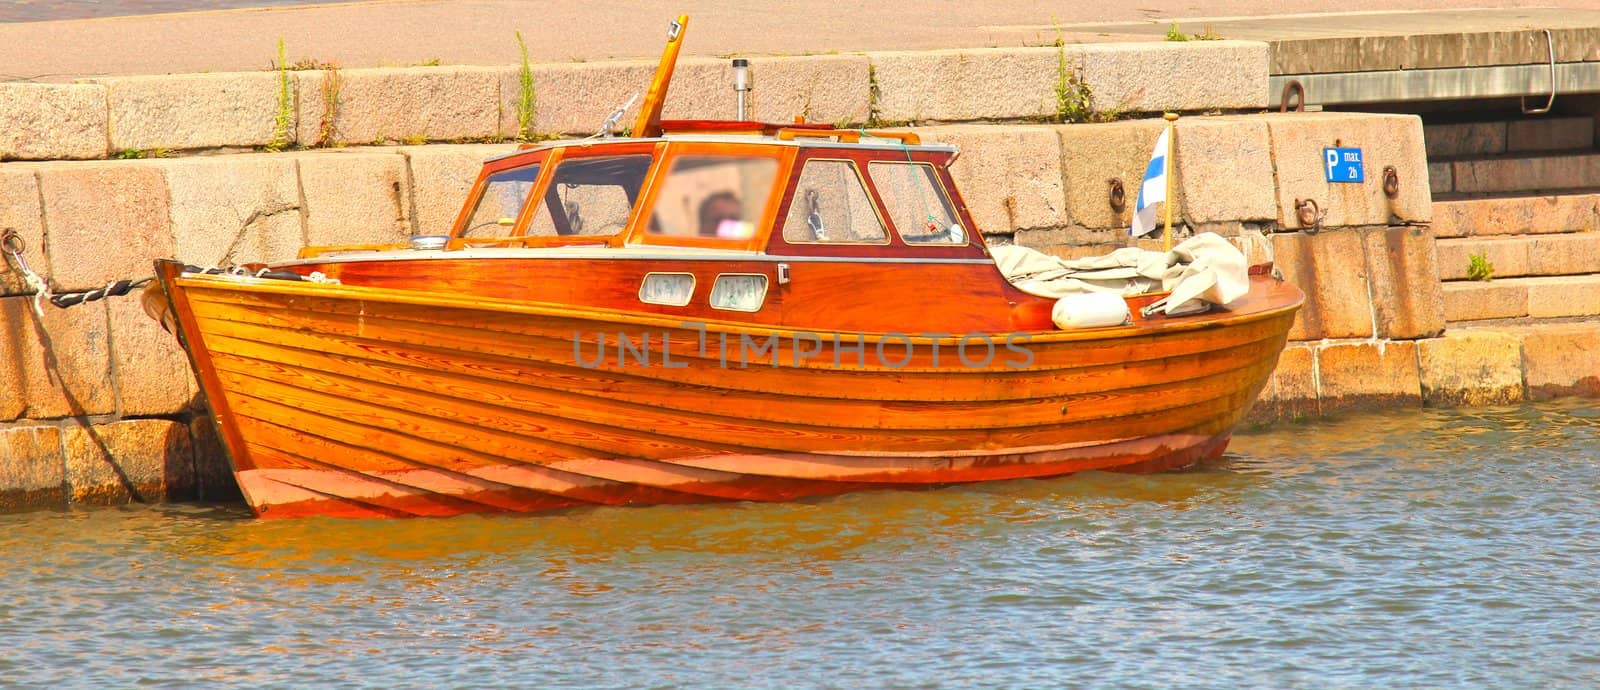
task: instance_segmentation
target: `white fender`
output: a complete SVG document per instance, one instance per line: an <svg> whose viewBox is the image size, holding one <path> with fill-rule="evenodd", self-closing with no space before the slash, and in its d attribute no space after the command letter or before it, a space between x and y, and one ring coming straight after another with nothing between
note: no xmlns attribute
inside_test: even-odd
<svg viewBox="0 0 1600 690"><path fill-rule="evenodd" d="M1069 330L1123 325L1131 322L1131 315L1126 302L1120 295L1112 293L1080 293L1064 296L1058 300L1052 310L1052 320L1058 328Z"/></svg>

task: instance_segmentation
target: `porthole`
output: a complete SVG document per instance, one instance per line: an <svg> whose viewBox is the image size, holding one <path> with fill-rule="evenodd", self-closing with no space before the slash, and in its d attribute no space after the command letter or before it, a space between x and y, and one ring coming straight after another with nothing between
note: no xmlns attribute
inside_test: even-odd
<svg viewBox="0 0 1600 690"><path fill-rule="evenodd" d="M710 297L710 305L713 309L750 312L759 311L763 306L768 284L767 276L762 274L721 274L716 278Z"/></svg>
<svg viewBox="0 0 1600 690"><path fill-rule="evenodd" d="M692 298L695 285L695 277L688 273L648 273L641 283L638 294L639 300L644 303L669 306L686 306Z"/></svg>

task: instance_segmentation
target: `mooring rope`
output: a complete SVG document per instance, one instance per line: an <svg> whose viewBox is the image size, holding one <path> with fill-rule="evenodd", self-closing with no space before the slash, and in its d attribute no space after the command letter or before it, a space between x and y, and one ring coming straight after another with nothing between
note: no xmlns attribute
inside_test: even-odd
<svg viewBox="0 0 1600 690"><path fill-rule="evenodd" d="M79 292L53 293L46 281L29 267L23 255L27 244L15 229L7 229L0 237L0 250L7 254L22 276L24 282L33 292L32 308L37 317L43 318L42 302L46 300L58 308L65 308L114 296L122 296L153 281L154 275L138 279L126 279L114 280L99 288Z"/></svg>

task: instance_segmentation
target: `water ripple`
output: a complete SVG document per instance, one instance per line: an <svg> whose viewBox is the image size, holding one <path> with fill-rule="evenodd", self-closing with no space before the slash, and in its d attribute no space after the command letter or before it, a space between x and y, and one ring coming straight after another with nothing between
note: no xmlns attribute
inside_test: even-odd
<svg viewBox="0 0 1600 690"><path fill-rule="evenodd" d="M1600 627L1600 509L1600 409L1593 400L1509 407L1354 416L1239 434L1225 459L1186 472L1149 476L1090 473L1061 480L1008 482L921 492L881 492L794 503L577 510L551 515L396 521L254 521L238 506L133 507L0 517L0 580L10 584L0 602L0 679L22 688L158 686L933 688L1004 687L1595 687L1600 677L1592 636Z"/></svg>

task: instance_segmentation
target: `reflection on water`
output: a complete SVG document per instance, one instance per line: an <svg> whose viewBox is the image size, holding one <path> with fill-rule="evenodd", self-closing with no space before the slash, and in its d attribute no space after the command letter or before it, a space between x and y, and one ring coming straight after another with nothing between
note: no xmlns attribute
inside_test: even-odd
<svg viewBox="0 0 1600 690"><path fill-rule="evenodd" d="M1600 684L1600 590L1592 585L1600 563L1600 402L1563 402L1491 409L1393 412L1241 433L1225 460L1188 472L1146 476L1091 473L1059 480L1006 482L933 491L867 493L807 502L576 510L550 515L380 521L253 521L241 507L159 506L0 517L0 642L0 677L23 687L116 687L202 683L240 686L805 687L1592 687Z"/></svg>

